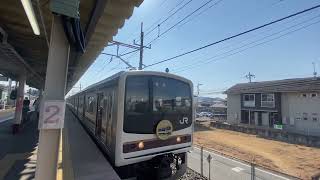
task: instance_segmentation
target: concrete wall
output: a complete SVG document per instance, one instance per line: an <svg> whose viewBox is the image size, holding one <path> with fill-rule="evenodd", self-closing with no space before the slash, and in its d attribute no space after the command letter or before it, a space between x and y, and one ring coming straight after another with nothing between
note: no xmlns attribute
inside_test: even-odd
<svg viewBox="0 0 320 180"><path fill-rule="evenodd" d="M299 133L308 134L312 135L313 134L320 134L320 92L318 92L318 96L312 98L310 97L310 93L306 93L308 97L307 98L301 97L301 93L282 93L282 97L281 98L282 104L281 104L283 123L286 124L286 129L291 131L295 131ZM308 115L308 120L304 120L303 117L303 113L307 113ZM316 113L317 119L319 120L315 121L311 118L315 115L311 114ZM301 119L300 120L296 119L300 117Z"/></svg>
<svg viewBox="0 0 320 180"><path fill-rule="evenodd" d="M236 95L232 94L228 94L227 97L227 122L231 124L238 123L240 123L241 115L241 95L239 94Z"/></svg>

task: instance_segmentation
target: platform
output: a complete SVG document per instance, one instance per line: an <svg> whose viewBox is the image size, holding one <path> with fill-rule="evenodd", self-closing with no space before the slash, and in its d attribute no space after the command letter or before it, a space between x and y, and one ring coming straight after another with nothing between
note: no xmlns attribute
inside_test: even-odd
<svg viewBox="0 0 320 180"><path fill-rule="evenodd" d="M38 122L35 120L27 122L29 123L24 124L24 128L18 134L14 135L12 133L12 119L0 123L0 179L16 180L17 179L34 179L35 174L36 162L36 154L38 139L38 133L37 126Z"/></svg>
<svg viewBox="0 0 320 180"><path fill-rule="evenodd" d="M67 107L66 111L65 126L62 132L62 140L60 144L60 148L57 177L58 180L62 179L73 180L94 180L103 179L118 180L120 179L112 167L80 124L80 123ZM17 135L12 135L11 127L12 125L12 120L8 120L0 123L0 179L9 180L17 180L34 179L37 159L38 137L39 132L37 128L38 124L38 120L32 120L25 124L23 129Z"/></svg>
<svg viewBox="0 0 320 180"><path fill-rule="evenodd" d="M63 145L65 146L64 150L71 152L69 153L64 153L69 157L65 157L64 160L67 165L70 160L72 169L66 169L71 172L64 172L64 174L74 174L74 179L79 179L83 180L86 179L90 180L99 179L120 180L120 179L109 163L105 158L96 145L80 124L78 120L67 107L66 109L66 119L64 132L64 141ZM64 179L69 179L68 177Z"/></svg>

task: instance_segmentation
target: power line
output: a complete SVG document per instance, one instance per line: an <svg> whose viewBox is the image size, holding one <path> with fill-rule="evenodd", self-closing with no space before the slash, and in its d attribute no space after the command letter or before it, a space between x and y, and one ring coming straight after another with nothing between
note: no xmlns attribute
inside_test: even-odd
<svg viewBox="0 0 320 180"><path fill-rule="evenodd" d="M179 8L173 13L168 16L167 17L167 18L162 21L156 26L148 32L144 35L146 36L152 32L156 29L161 25L167 21L171 18L177 13L185 7L187 6L185 5L187 5L193 1L194 0L189 0L189 1L184 4L184 5Z"/></svg>
<svg viewBox="0 0 320 180"><path fill-rule="evenodd" d="M194 16L179 26L179 27L183 26L194 19L199 16L205 12L210 9L218 3L219 3L219 1L214 4L205 9ZM273 6L285 0L278 0L278 1L270 5Z"/></svg>
<svg viewBox="0 0 320 180"><path fill-rule="evenodd" d="M192 53L209 47L222 42L232 39L245 34L252 32L257 30L271 25L282 21L290 18L307 12L318 8L320 7L320 5L318 5L313 7L312 7L298 12L287 16L270 22L254 28L248 30L237 34L223 39L206 45L189 51L183 53L170 58L168 58L146 66L144 67L150 67L161 63L175 59Z"/></svg>
<svg viewBox="0 0 320 180"><path fill-rule="evenodd" d="M190 0L184 4L173 13L168 16L165 20L161 21L162 18L160 18L156 21L150 26L147 28L146 33L144 36L146 36L152 32L156 29L157 29L157 27L164 23L171 18L177 13L181 10L187 5L193 1L194 0ZM167 13L170 13L171 12L182 4L185 0L183 0L179 3L173 8ZM161 22L159 24L152 29L151 29L154 25L158 23L160 20ZM125 53L130 48L128 48L121 52L121 53ZM128 58L127 59L131 58L133 55ZM134 39L136 39L135 37ZM136 52L135 54L137 54Z"/></svg>
<svg viewBox="0 0 320 180"><path fill-rule="evenodd" d="M320 20L315 22L302 27L297 29L293 30L281 35L266 41L264 41L262 42L241 50L235 52L230 54L228 54L225 56L219 57L221 58L215 58L218 56L216 56L206 59L211 61L202 62L205 64L209 63L213 61L215 61L226 58L231 56L242 52L249 49L262 45L275 40L285 36L287 35L295 32L306 28L312 25L316 24L320 22ZM181 72L192 68L191 66L191 68L187 68L183 70L177 72ZM193 68L196 68L201 66L194 66ZM228 52L234 51L236 49L229 51ZM225 54L224 52L223 54Z"/></svg>
<svg viewBox="0 0 320 180"><path fill-rule="evenodd" d="M163 0L163 2L158 6L160 7L168 1L169 0Z"/></svg>
<svg viewBox="0 0 320 180"><path fill-rule="evenodd" d="M258 34L253 34L252 36L248 37L241 41L235 43L237 44L241 44L246 42L258 36ZM201 63L201 61L199 62L190 64L176 69L174 69L174 71L178 70L183 69L190 66ZM233 45L228 45L221 48L215 51L215 52L219 52L223 50L231 47L234 46L235 42ZM290 23L296 20L301 18L302 17L304 16L298 16L291 20L283 23L283 25L286 24ZM259 35L261 35L262 34L270 31L274 29L267 29L267 30L260 32ZM262 40L268 37L270 37L270 35L266 37L264 37L261 39L259 39L252 42L254 42ZM196 57L198 58L194 58L190 61L195 61L199 59L201 57ZM298 25L304 23L303 21L302 23L296 24ZM294 26L290 26L292 27L287 28L289 29ZM272 35L271 33L271 36L275 34L274 32ZM315 17L311 19L309 20L311 20L315 18ZM283 31L282 29L281 33ZM240 49L242 47L241 45ZM316 17L318 17L317 15ZM293 25L295 26L297 25ZM249 44L251 44L250 42ZM236 49L238 49L237 47ZM224 54L223 52L222 54Z"/></svg>
<svg viewBox="0 0 320 180"><path fill-rule="evenodd" d="M194 65L204 63L208 60L218 57L222 55L227 54L234 51L250 45L268 38L281 33L298 26L315 19L319 17L320 17L320 15L318 15L311 18L301 22L288 27L281 30L268 35L258 39L245 44L241 46L219 54L209 58L201 62L201 61L199 62L184 66L184 67L176 69L177 71L175 72L182 72L178 69L185 69L181 71L184 71L188 69L188 67L196 66ZM221 50L226 48L227 47L223 47ZM231 46L226 46L229 47ZM244 40L243 42L245 42Z"/></svg>
<svg viewBox="0 0 320 180"><path fill-rule="evenodd" d="M148 44L150 44L154 42L154 41L158 39L165 34L172 30L173 28L177 26L185 20L191 16L195 13L200 10L206 6L210 3L214 1L212 0L211 0L207 1L207 2L203 4L192 12L190 13L182 19L173 25L162 33L157 37L149 42ZM217 2L212 5L217 5L218 3L222 1L223 0L218 0Z"/></svg>
<svg viewBox="0 0 320 180"><path fill-rule="evenodd" d="M140 32L136 34L139 34L135 36L136 33L134 32L130 34L130 36L134 36L138 38L140 37ZM158 6L156 7L158 8L162 7L168 0L163 0L163 2ZM162 19L158 19L157 22L155 22L152 26L156 23ZM126 39L129 40L129 39L130 38ZM183 1L185 0L181 0ZM124 50L123 52L125 52ZM140 28L140 25L139 26Z"/></svg>
<svg viewBox="0 0 320 180"><path fill-rule="evenodd" d="M183 23L184 24L179 25L179 27L178 28L183 26L189 22L193 20L211 8L216 4L214 4L210 6L194 16ZM276 4L277 4L284 1L285 0L277 0L277 2L276 3L272 3L272 4L266 8L269 8L275 5ZM286 24L291 22L304 16L298 16L291 20L293 21L288 21L282 24ZM245 39L247 40L241 41L241 43L245 42L250 39L251 39L255 36L257 35L252 35L254 36L251 36L247 38ZM222 50L230 47L230 45L219 49L218 51L221 51ZM262 31L262 33L263 33L271 30L266 30L268 31ZM199 58L194 58L194 60L196 60Z"/></svg>
<svg viewBox="0 0 320 180"><path fill-rule="evenodd" d="M216 2L207 8L197 14L188 20L184 22L184 23L179 26L180 27L184 26L184 25L193 20L197 17L201 15L202 14L216 5L222 1L223 0L220 0Z"/></svg>
<svg viewBox="0 0 320 180"><path fill-rule="evenodd" d="M317 21L317 22L310 24L295 30L291 31L279 36L274 38L257 44L241 50L235 52L230 54L228 54L219 58L217 57L219 56L215 56L207 59L207 62L203 62L203 64L207 64L211 62L219 60L224 59L233 55L238 54L246 50L262 45L272 41L280 38L287 35L302 29L304 29L312 25L319 23L320 21ZM189 69L194 68L201 67L199 66L195 66L193 67L184 69L176 72L176 73L179 72L185 71ZM236 49L232 49L234 50L228 51L229 52L233 51ZM224 52L223 54L225 54ZM209 60L211 61L208 61Z"/></svg>
<svg viewBox="0 0 320 180"><path fill-rule="evenodd" d="M175 27L198 11L202 9L202 8L206 6L211 2L214 0L210 0L186 16L181 20L169 28L164 32L158 35L158 37L149 42L147 45L148 46L156 40L173 29ZM146 36L152 32L156 29L160 27L160 25L164 23L174 15L181 10L193 0L190 0L187 2L173 13L170 15L164 20L152 29L145 34L144 36ZM218 0L218 1L211 5L208 9L209 9L216 5L222 1L224 0ZM175 7L169 11L169 13L177 7L178 7L185 1L183 0ZM136 52L126 59L129 59L138 54ZM162 19L160 18L159 20L152 25L151 26L151 27L159 21ZM127 48L125 51L122 52L126 52ZM180 27L184 25L184 24L180 26Z"/></svg>
<svg viewBox="0 0 320 180"><path fill-rule="evenodd" d="M273 4L270 5L273 6L274 6L278 4L283 2L285 0L278 0L278 1L273 3Z"/></svg>

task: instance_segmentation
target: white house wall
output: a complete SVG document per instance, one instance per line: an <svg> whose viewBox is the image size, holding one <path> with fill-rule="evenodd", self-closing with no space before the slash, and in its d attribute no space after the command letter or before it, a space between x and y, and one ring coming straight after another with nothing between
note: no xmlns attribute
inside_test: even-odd
<svg viewBox="0 0 320 180"><path fill-rule="evenodd" d="M281 105L283 122L289 130L290 129L296 129L295 131L312 134L316 133L316 134L320 133L320 92L318 92L318 96L316 97L311 98L309 93L305 93L307 94L307 98L301 96L301 93L282 93L282 98L281 96L282 103ZM307 113L308 115L308 120L303 120L303 113ZM316 113L317 115L318 120L316 121L312 120L313 114ZM300 120L296 119L298 118L302 118Z"/></svg>
<svg viewBox="0 0 320 180"><path fill-rule="evenodd" d="M240 123L241 115L240 113L241 109L241 98L240 94L228 94L227 99L227 122L231 124Z"/></svg>

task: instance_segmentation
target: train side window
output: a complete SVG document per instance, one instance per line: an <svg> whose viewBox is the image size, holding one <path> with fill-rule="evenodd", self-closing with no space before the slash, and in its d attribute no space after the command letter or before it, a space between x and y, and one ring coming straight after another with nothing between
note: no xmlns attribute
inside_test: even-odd
<svg viewBox="0 0 320 180"><path fill-rule="evenodd" d="M95 100L94 96L90 96L88 97L87 106L87 112L92 114L94 112Z"/></svg>
<svg viewBox="0 0 320 180"><path fill-rule="evenodd" d="M82 112L82 105L83 107L82 102L82 97L80 96L78 97L79 101L78 110L80 112Z"/></svg>
<svg viewBox="0 0 320 180"><path fill-rule="evenodd" d="M96 111L96 107L97 103L96 96L92 95L88 95L86 99L86 113L85 113L87 118L94 123L95 123Z"/></svg>

